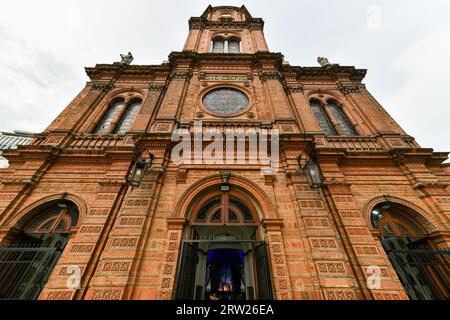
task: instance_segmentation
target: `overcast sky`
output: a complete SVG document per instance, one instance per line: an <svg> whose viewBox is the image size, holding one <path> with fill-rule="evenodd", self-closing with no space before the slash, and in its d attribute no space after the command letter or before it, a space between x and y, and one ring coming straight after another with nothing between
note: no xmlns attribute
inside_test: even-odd
<svg viewBox="0 0 450 320"><path fill-rule="evenodd" d="M88 79L84 71L84 66L93 66L97 63L111 63L119 60L119 54L131 51L135 58L134 64L161 64L171 51L181 51L188 32L188 19L192 16L200 16L208 5L245 5L252 15L265 19L265 34L271 51L283 53L291 65L314 66L318 56L328 57L331 62L369 69L365 81L368 88L400 125L424 147L431 147L438 151L450 151L450 106L448 94L450 90L450 1L446 0L371 0L262 1L241 1L167 0L161 1L125 0L15 0L2 3L0 14L0 131L22 130L40 132L61 112L82 88Z"/></svg>

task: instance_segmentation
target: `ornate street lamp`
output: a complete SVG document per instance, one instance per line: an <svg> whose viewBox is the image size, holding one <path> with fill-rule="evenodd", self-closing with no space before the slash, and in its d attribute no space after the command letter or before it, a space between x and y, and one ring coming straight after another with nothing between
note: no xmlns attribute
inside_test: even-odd
<svg viewBox="0 0 450 320"><path fill-rule="evenodd" d="M146 158L138 158L134 164L133 168L130 175L129 182L131 186L140 186L141 183L147 171L150 166L154 156L150 156Z"/></svg>
<svg viewBox="0 0 450 320"><path fill-rule="evenodd" d="M301 167L306 177L311 188L320 188L322 187L324 183L324 179L321 172L319 164L315 161L311 160L307 160L302 167L300 162L300 158L298 158L300 167Z"/></svg>

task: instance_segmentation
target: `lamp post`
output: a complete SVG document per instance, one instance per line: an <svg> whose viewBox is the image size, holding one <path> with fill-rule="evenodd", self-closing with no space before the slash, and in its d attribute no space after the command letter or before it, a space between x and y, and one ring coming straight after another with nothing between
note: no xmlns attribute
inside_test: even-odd
<svg viewBox="0 0 450 320"><path fill-rule="evenodd" d="M150 166L154 156L150 156L146 158L138 158L135 162L130 175L129 182L131 186L140 186L141 183L147 171Z"/></svg>

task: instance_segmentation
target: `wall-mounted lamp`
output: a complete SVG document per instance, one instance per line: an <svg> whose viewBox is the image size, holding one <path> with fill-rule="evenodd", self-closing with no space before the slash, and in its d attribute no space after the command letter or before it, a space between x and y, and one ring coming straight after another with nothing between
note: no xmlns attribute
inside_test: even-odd
<svg viewBox="0 0 450 320"><path fill-rule="evenodd" d="M231 173L230 171L222 171L220 172L222 181L221 187L221 191L229 191L230 189L228 183Z"/></svg>
<svg viewBox="0 0 450 320"><path fill-rule="evenodd" d="M311 188L320 188L322 187L324 183L324 179L321 172L319 164L315 161L311 160L307 160L302 166L301 159L299 156L298 160L300 168L302 169L304 173Z"/></svg>
<svg viewBox="0 0 450 320"><path fill-rule="evenodd" d="M138 158L134 164L133 168L130 175L129 182L131 186L140 186L141 183L148 169L151 165L152 159L153 161L153 157L151 154L149 157L145 158Z"/></svg>

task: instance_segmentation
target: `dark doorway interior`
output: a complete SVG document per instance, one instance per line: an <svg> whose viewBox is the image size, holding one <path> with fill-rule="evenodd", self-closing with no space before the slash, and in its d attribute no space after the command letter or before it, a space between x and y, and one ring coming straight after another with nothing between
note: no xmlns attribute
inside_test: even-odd
<svg viewBox="0 0 450 320"><path fill-rule="evenodd" d="M244 260L244 254L242 250L232 249L214 249L208 251L207 256L206 281L205 300L245 300L245 283Z"/></svg>

